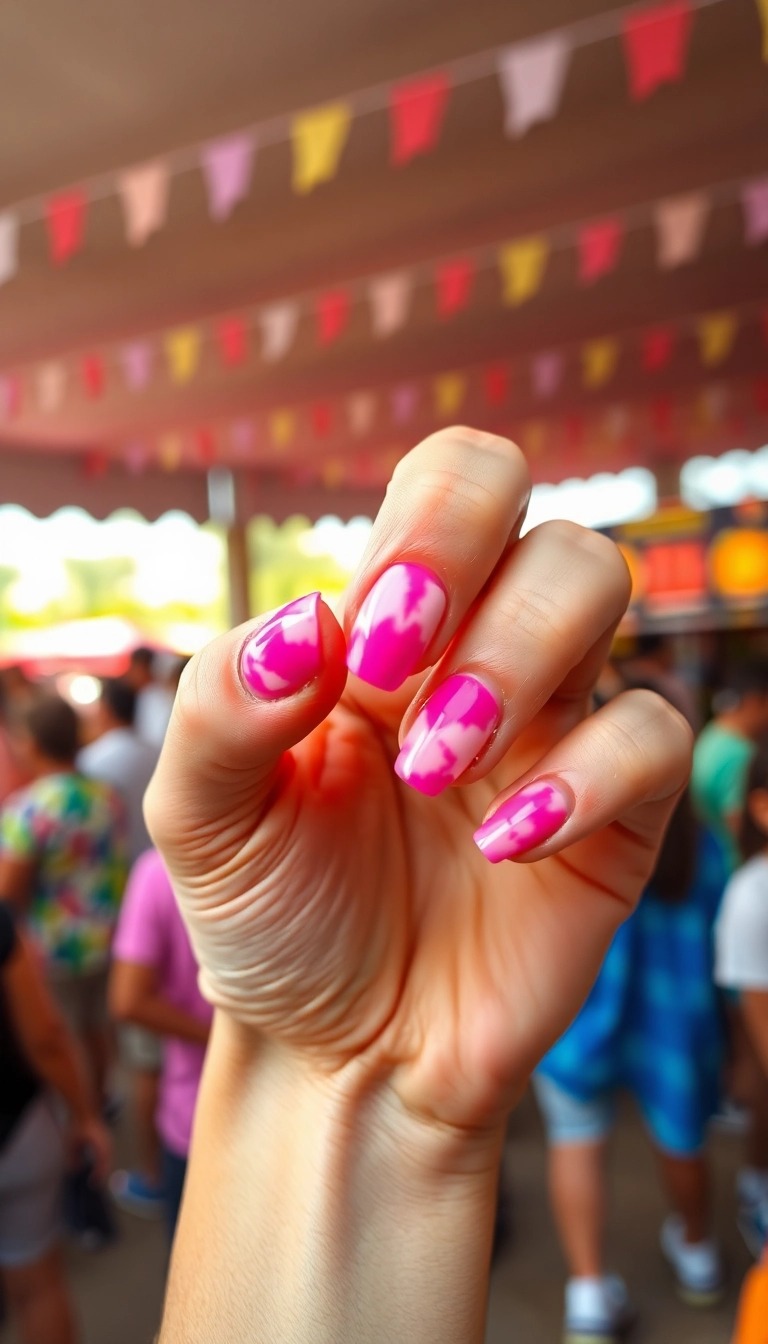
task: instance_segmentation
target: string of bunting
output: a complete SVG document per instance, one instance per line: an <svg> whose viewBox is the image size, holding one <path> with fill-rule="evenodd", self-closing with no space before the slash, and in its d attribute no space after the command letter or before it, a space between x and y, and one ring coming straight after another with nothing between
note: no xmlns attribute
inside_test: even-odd
<svg viewBox="0 0 768 1344"><path fill-rule="evenodd" d="M641 103L662 86L680 81L685 74L695 12L727 0L660 0L650 5L634 5L571 23L512 44L498 46L398 82L370 86L319 106L261 121L227 135L93 178L46 196L34 196L0 211L0 286L18 273L20 227L43 219L47 229L51 262L62 266L85 246L89 208L98 201L117 196L123 213L126 241L133 248L141 247L166 224L172 178L191 171L201 172L212 220L223 223L250 191L260 149L284 141L291 145L293 192L304 196L337 175L355 118L385 111L389 119L389 163L398 170L439 145L453 89L492 76L498 80L503 106L505 134L514 139L557 116L573 55L578 48L617 37L622 43L629 98ZM768 60L768 0L756 0L765 31L763 57Z"/></svg>
<svg viewBox="0 0 768 1344"><path fill-rule="evenodd" d="M550 231L477 248L457 257L441 257L382 275L367 276L342 287L299 295L236 314L221 314L205 324L192 324L68 358L48 360L25 371L0 374L0 422L14 418L27 400L43 416L57 412L68 392L77 389L92 401L102 397L114 375L132 394L144 391L163 366L172 383L182 388L199 374L206 346L212 346L221 365L232 370L244 367L251 357L254 333L259 334L261 361L271 365L285 358L296 340L303 316L313 319L317 346L328 347L340 339L348 328L355 303L364 303L369 310L371 333L376 340L389 339L409 323L417 286L433 285L436 316L446 323L471 305L478 272L492 267L498 271L500 303L514 309L533 299L544 283L549 259L557 249L574 248L578 283L589 287L620 267L624 239L630 230L650 226L654 229L656 265L667 272L697 260L703 247L712 209L738 202L743 214L744 245L754 248L768 240L768 176L729 182L642 204L606 217L563 225Z"/></svg>

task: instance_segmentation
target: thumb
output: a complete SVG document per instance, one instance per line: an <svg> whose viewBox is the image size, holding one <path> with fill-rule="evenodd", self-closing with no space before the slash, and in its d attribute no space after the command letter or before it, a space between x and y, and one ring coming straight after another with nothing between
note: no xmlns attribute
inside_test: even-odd
<svg viewBox="0 0 768 1344"><path fill-rule="evenodd" d="M269 800L288 749L308 735L328 714L342 694L346 679L345 640L338 622L316 592L220 636L193 658L182 675L170 723L158 764L145 798L145 814L151 836L178 876L193 875L199 867L201 851L207 852L206 867L219 865L243 843L244 832L251 833Z"/></svg>

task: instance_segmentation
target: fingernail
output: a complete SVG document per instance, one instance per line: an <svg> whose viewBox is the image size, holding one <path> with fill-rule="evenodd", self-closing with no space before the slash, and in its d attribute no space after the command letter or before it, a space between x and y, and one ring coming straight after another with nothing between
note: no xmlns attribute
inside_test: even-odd
<svg viewBox="0 0 768 1344"><path fill-rule="evenodd" d="M432 572L419 564L401 563L389 567L378 579L364 601L353 626L348 645L347 666L356 675L378 689L392 691L398 688L419 663L431 641L443 615L447 601L445 589Z"/></svg>
<svg viewBox="0 0 768 1344"><path fill-rule="evenodd" d="M288 604L275 613L246 643L241 653L241 675L246 686L257 696L271 700L283 698L294 693L314 679L320 669L321 657L318 611L320 594L315 592Z"/></svg>
<svg viewBox="0 0 768 1344"><path fill-rule="evenodd" d="M474 676L457 674L447 678L425 703L404 740L394 767L395 771L402 780L425 795L436 796L458 779L471 764L490 737L500 717L500 706L490 691Z"/></svg>
<svg viewBox="0 0 768 1344"><path fill-rule="evenodd" d="M474 840L487 859L493 863L516 857L541 845L560 829L572 811L572 803L556 785L546 780L530 784L505 801L498 809L474 834Z"/></svg>

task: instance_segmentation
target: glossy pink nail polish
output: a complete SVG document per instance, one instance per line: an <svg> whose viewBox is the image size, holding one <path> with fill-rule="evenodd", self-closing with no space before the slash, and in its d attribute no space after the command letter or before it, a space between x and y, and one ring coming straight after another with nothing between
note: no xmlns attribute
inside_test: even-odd
<svg viewBox="0 0 768 1344"><path fill-rule="evenodd" d="M378 689L393 691L413 672L431 642L445 610L447 597L443 586L431 571L419 564L401 563L390 567L380 576L366 597L356 619L348 642L347 665L353 673Z"/></svg>
<svg viewBox="0 0 768 1344"><path fill-rule="evenodd" d="M500 717L500 706L489 690L477 678L464 674L457 674L450 677L429 697L404 740L394 768L403 781L427 796L436 796L458 779L474 760L491 735Z"/></svg>
<svg viewBox="0 0 768 1344"><path fill-rule="evenodd" d="M474 834L474 840L487 859L493 863L516 857L541 845L559 830L571 813L572 805L564 793L551 781L541 780L528 785L504 802L498 809Z"/></svg>
<svg viewBox="0 0 768 1344"><path fill-rule="evenodd" d="M316 592L302 597L278 610L246 643L241 654L241 675L246 686L258 697L273 700L293 694L313 679L320 670L321 654L318 614L320 594Z"/></svg>

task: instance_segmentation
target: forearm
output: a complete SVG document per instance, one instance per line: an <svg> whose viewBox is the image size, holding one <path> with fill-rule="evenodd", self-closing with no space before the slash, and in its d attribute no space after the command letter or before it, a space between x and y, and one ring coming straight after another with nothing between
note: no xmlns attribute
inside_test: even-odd
<svg viewBox="0 0 768 1344"><path fill-rule="evenodd" d="M160 1344L353 1344L390 1344L394 1338L413 1344L479 1344L483 1337L487 1282L502 1131L467 1137L408 1116L387 1084L365 1080L359 1072L330 1082L320 1080L279 1048L258 1044L221 1016L217 1019L200 1095L184 1204L175 1246Z"/></svg>
<svg viewBox="0 0 768 1344"><path fill-rule="evenodd" d="M145 997L131 1007L130 1013L122 1015L124 1020L147 1029L159 1035L175 1038L200 1044L206 1044L208 1037L208 1026L184 1011L176 1007L159 995Z"/></svg>
<svg viewBox="0 0 768 1344"><path fill-rule="evenodd" d="M48 1040L37 1050L32 1062L41 1078L64 1099L74 1119L79 1123L83 1123L97 1113L94 1100L90 1093L85 1070L80 1058L75 1042L69 1038L62 1025L61 1030L52 1031Z"/></svg>

